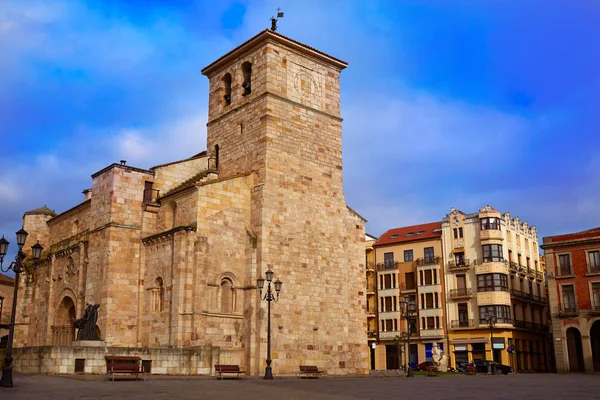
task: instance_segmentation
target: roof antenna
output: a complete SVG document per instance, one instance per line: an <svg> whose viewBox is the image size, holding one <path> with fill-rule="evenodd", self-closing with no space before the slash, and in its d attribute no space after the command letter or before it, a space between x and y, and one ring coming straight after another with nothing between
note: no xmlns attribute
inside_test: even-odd
<svg viewBox="0 0 600 400"><path fill-rule="evenodd" d="M271 29L272 31L276 31L277 29L277 23L279 18L283 18L285 13L281 12L281 8L278 7L277 10L277 18L273 17L271 17Z"/></svg>

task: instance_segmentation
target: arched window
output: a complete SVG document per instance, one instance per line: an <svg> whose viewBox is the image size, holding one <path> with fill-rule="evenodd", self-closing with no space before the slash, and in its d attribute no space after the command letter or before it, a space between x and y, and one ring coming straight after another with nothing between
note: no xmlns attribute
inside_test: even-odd
<svg viewBox="0 0 600 400"><path fill-rule="evenodd" d="M157 277L155 281L155 286L152 290L152 299L151 301L152 311L157 312L162 312L164 305L164 286L162 277Z"/></svg>
<svg viewBox="0 0 600 400"><path fill-rule="evenodd" d="M227 279L223 279L220 286L221 292L221 313L232 313L234 310L234 290L233 285L231 280Z"/></svg>
<svg viewBox="0 0 600 400"><path fill-rule="evenodd" d="M77 219L73 222L72 227L72 235L76 235L78 232L79 225L79 221Z"/></svg>
<svg viewBox="0 0 600 400"><path fill-rule="evenodd" d="M252 77L252 65L251 63L246 61L242 65L243 80L242 87L244 89L243 96L245 96L251 93L252 87L251 81Z"/></svg>
<svg viewBox="0 0 600 400"><path fill-rule="evenodd" d="M226 73L223 78L224 94L225 92L224 96L225 104L227 105L231 104L231 96L232 78L231 74L227 73Z"/></svg>

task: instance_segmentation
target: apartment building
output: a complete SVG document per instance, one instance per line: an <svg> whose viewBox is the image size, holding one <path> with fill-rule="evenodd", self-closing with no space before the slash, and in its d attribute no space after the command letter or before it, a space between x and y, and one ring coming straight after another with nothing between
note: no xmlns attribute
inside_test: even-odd
<svg viewBox="0 0 600 400"><path fill-rule="evenodd" d="M375 369L396 369L408 362L414 367L423 361L431 360L431 349L435 341L441 349L447 348L444 309L445 301L444 297L441 228L440 221L426 224L390 229L378 238L373 245L372 258L368 263L372 268L372 274L376 283L371 294L376 300L376 311L375 324L370 326L377 329L370 332L373 364ZM406 308L405 304L414 304L414 308ZM410 340L406 340L410 328Z"/></svg>
<svg viewBox="0 0 600 400"><path fill-rule="evenodd" d="M550 359L546 288L538 247L538 239L535 227L511 217L509 213L502 213L487 205L476 213L468 214L453 208L442 220L442 244L444 251L444 276L447 293L446 314L448 321L448 332L450 365L456 366L460 363L466 363L478 358L489 359L511 366L516 370L546 371L550 369Z"/></svg>
<svg viewBox="0 0 600 400"><path fill-rule="evenodd" d="M376 342L378 326L377 321L377 305L378 303L376 295L375 257L374 245L377 239L377 238L367 233L365 237L366 264L366 303L367 325L367 333L370 356L370 368L371 370L375 369L375 360Z"/></svg>
<svg viewBox="0 0 600 400"><path fill-rule="evenodd" d="M586 231L542 238L548 272L548 286L554 343L554 348L557 372L600 372L600 227Z"/></svg>

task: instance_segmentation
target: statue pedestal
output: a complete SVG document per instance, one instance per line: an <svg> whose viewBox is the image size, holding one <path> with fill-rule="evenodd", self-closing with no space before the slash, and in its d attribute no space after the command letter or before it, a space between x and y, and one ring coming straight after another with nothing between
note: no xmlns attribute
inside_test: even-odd
<svg viewBox="0 0 600 400"><path fill-rule="evenodd" d="M72 341L72 346L89 347L106 347L106 342L102 340L78 340L80 341L75 340L77 341Z"/></svg>

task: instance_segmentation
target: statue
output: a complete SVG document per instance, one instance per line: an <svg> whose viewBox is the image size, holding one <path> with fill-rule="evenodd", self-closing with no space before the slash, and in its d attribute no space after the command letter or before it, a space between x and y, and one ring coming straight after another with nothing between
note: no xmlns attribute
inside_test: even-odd
<svg viewBox="0 0 600 400"><path fill-rule="evenodd" d="M78 330L76 341L84 340L101 340L98 335L97 330L96 321L97 323L98 314L97 309L101 306L98 304L87 303L86 306L83 317L75 320L73 324Z"/></svg>
<svg viewBox="0 0 600 400"><path fill-rule="evenodd" d="M444 353L444 352L439 349L437 342L434 342L432 346L432 360L434 364L438 369L438 371L443 372L447 372L447 366L448 362L447 357Z"/></svg>

